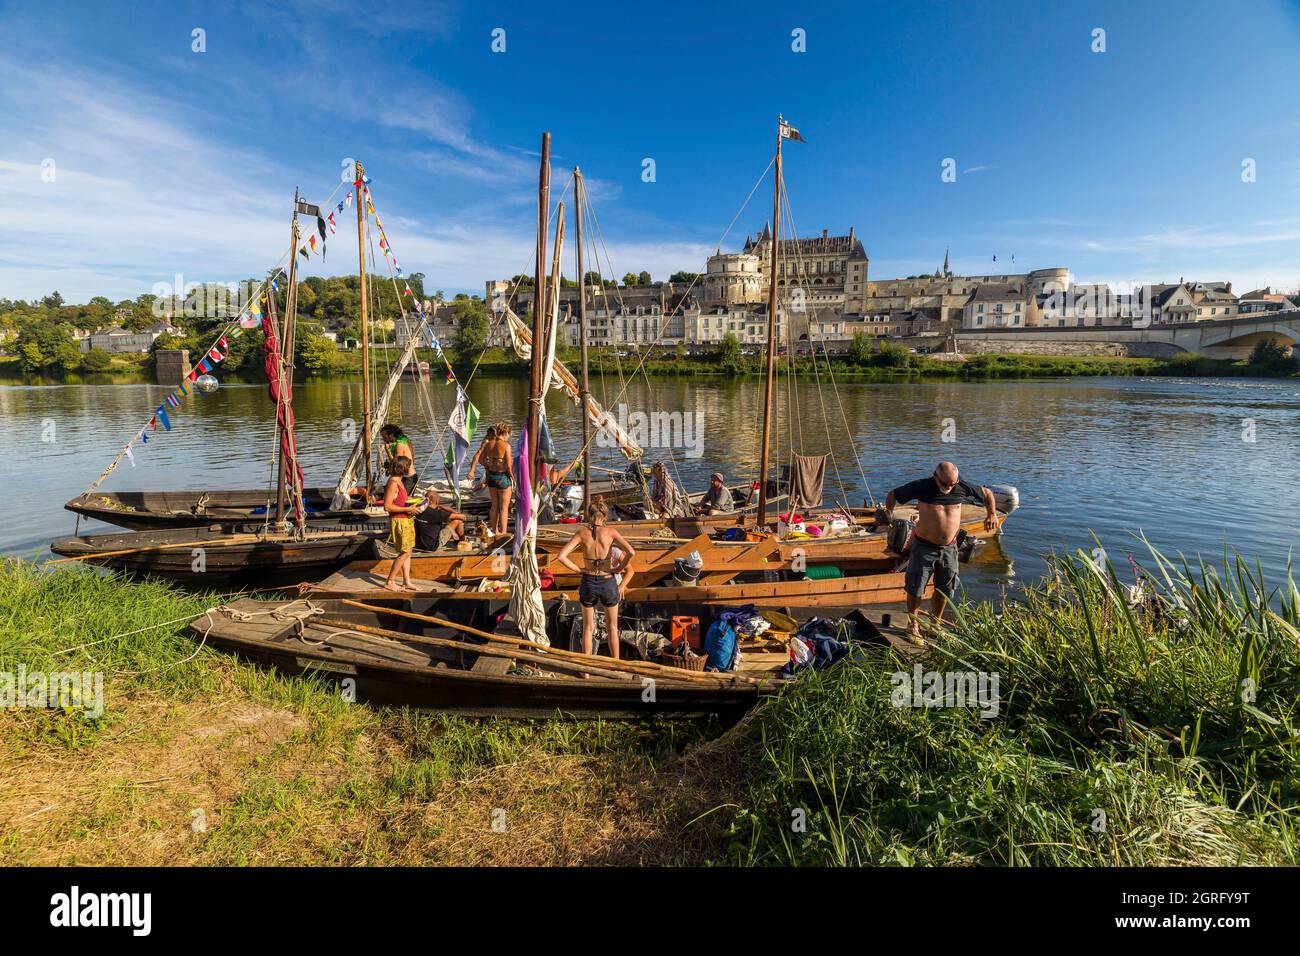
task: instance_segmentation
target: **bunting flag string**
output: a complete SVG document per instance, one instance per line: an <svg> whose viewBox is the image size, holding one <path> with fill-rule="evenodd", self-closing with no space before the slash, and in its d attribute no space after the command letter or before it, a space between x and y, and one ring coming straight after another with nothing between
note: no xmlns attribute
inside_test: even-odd
<svg viewBox="0 0 1300 956"><path fill-rule="evenodd" d="M246 304L221 332L204 356L183 378L177 386L154 411L146 423L122 448L117 456L89 488L92 492L113 471L124 456L135 467L133 447L137 442L148 445L151 432L156 432L160 421L165 431L171 431L172 422L167 409L175 410L180 408L182 401L193 391L204 397L205 393L201 388L189 388L200 376L209 372L229 356L230 340L239 336L247 329L261 324L262 311L259 303L267 302L267 295L263 290L269 286L273 293L279 290L278 279L284 277L283 269L279 269L263 283Z"/></svg>
<svg viewBox="0 0 1300 956"><path fill-rule="evenodd" d="M401 277L401 268L375 209L372 195L368 186L369 178L364 176L358 181L354 181L354 186L360 185L367 212L372 218L380 237L379 246L397 276ZM448 357L430 328L429 338L438 358L444 362L446 371L445 382L460 387ZM408 297L416 299L408 281L403 279L403 289L400 295L401 299ZM425 318L423 306L417 300L413 302L415 312ZM393 287L397 291L396 280Z"/></svg>

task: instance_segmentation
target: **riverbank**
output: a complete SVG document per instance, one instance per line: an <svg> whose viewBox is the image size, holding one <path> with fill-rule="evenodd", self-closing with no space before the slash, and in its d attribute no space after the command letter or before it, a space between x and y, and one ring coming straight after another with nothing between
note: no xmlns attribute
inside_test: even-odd
<svg viewBox="0 0 1300 956"><path fill-rule="evenodd" d="M885 648L799 681L737 726L475 721L347 703L325 682L277 676L190 641L184 622L228 597L190 594L77 569L49 573L12 561L0 568L0 670L103 670L105 716L92 722L73 710L0 709L0 769L13 784L0 797L0 864L518 864L813 863L1041 865L1296 864L1300 760L1295 734L1300 694L1300 592L1289 582L1268 609L1250 596L1262 589L1245 568L1162 586L1164 610L1130 611L1114 576L1072 559L1019 604L973 606L923 661L926 671L998 674L995 714L962 707L898 706L899 671L910 682L912 665Z"/></svg>
<svg viewBox="0 0 1300 956"><path fill-rule="evenodd" d="M780 359L780 369L802 378L859 382L900 382L934 380L990 380L1101 376L1260 377L1283 378L1300 376L1300 366L1261 365L1242 360L1213 359L1189 353L1166 359L1095 356L1041 356L1018 354L989 354L937 357L894 348L858 361L842 355L831 358L829 369L825 358ZM717 355L699 357L654 355L642 363L639 355L616 356L599 352L589 361L592 376L711 377L762 377L766 369L759 356L741 356L728 361ZM111 368L97 372L68 372L58 377L35 377L23 374L15 357L0 357L0 381L35 383L65 382L73 384L154 381L147 355L114 356ZM472 374L496 378L527 378L528 367L503 350L488 349L478 362L452 364L462 381ZM360 378L363 367L360 351L338 352L327 369L306 374L300 369L298 379ZM445 375L445 363L432 352L418 351L417 358L430 364L430 376L437 379ZM258 371L222 370L221 377L233 380L258 380ZM377 374L387 374L387 359L381 350L372 353L372 370ZM576 367L576 355L561 355L561 359Z"/></svg>

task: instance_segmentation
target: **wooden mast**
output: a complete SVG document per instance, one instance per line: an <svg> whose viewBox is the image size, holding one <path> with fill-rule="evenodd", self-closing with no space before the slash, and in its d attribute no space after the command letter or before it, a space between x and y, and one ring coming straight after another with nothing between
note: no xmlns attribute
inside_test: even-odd
<svg viewBox="0 0 1300 956"><path fill-rule="evenodd" d="M538 432L542 397L545 383L541 382L542 366L542 351L545 335L545 323L543 318L546 296L546 247L548 223L550 179L550 132L544 132L542 137L538 200L538 219L532 348L527 431L529 444L531 490L535 491L539 482L540 445Z"/></svg>
<svg viewBox="0 0 1300 956"><path fill-rule="evenodd" d="M367 495L372 484L371 441L371 410L369 340L365 262L363 174L365 168L358 160L355 164L356 179L354 185L357 210L359 265L361 307L360 313L363 363L363 440Z"/></svg>
<svg viewBox="0 0 1300 956"><path fill-rule="evenodd" d="M774 167L774 203L769 281L767 345L767 364L764 394L764 404L757 512L757 525L760 529L766 524L767 476L769 465L769 449L776 340L777 280L779 250L780 204L782 177L782 131L779 120Z"/></svg>
<svg viewBox="0 0 1300 956"><path fill-rule="evenodd" d="M592 499L590 494L591 466L588 361L588 336L584 260L583 208L585 203L585 186L580 169L575 167L574 173L575 185L575 226L576 260L579 294L577 312L578 316L581 369L579 401L583 426L583 448L582 457L583 479L583 504L585 509Z"/></svg>
<svg viewBox="0 0 1300 956"><path fill-rule="evenodd" d="M299 193L296 188L291 229L290 261L287 279L285 314L279 342L280 382L281 405L286 387L292 388L291 363L293 352L293 329L296 316L296 289L297 253L300 237L298 214ZM276 525L278 529L284 520L286 491L285 484L284 428L279 422L281 417L277 407L277 486ZM274 293L268 296L268 303L273 303ZM290 443L294 442L291 432ZM289 374L288 385L285 376Z"/></svg>

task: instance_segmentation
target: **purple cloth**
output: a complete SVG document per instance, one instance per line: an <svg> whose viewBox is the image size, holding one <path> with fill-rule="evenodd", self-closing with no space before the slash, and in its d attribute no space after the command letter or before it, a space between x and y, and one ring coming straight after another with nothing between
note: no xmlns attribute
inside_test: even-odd
<svg viewBox="0 0 1300 956"><path fill-rule="evenodd" d="M514 541L514 553L517 557L523 545L523 540L527 533L532 516L530 460L528 434L528 427L525 423L520 432L516 455L515 472L517 479L517 510Z"/></svg>

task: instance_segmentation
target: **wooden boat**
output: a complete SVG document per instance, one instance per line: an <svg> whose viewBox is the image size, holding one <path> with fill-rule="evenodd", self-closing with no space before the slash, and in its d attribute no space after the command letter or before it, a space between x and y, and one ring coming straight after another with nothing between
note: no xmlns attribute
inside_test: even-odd
<svg viewBox="0 0 1300 956"><path fill-rule="evenodd" d="M206 580L247 574L293 576L318 575L370 553L382 532L374 530L309 531L303 536L265 531L263 524L127 532L60 538L51 543L51 550L65 560L77 560L125 571L173 579Z"/></svg>
<svg viewBox="0 0 1300 956"><path fill-rule="evenodd" d="M370 610L328 600L270 603L244 599L196 618L189 627L196 639L291 674L311 674L327 680L349 680L358 698L375 703L409 706L462 715L518 718L693 719L709 717L736 718L781 685L758 674L716 678L641 661L639 668L617 668L611 658L577 655L590 678L578 677L573 656L550 655L401 616L392 609ZM527 665L527 674L510 667L512 661ZM766 662L771 674L782 662Z"/></svg>
<svg viewBox="0 0 1300 956"><path fill-rule="evenodd" d="M317 598L272 602L243 599L199 616L189 626L195 639L291 674L305 674L337 683L361 700L477 717L619 719L734 719L787 684L779 672L789 659L782 636L742 642L739 668L722 674L684 670L652 662L639 646L621 640L622 660L568 650L570 618L553 608L548 617L549 650L521 640L508 623L494 628L501 606L455 604L444 599L421 601L389 592L369 601ZM919 651L897 629L846 607L845 613L855 625L858 654L868 644L893 646L906 655ZM663 617L639 617L640 609L630 605L624 623L634 628L663 626ZM713 616L709 607L688 604L706 626Z"/></svg>
<svg viewBox="0 0 1300 956"><path fill-rule="evenodd" d="M783 540L779 542L781 560L787 565L799 557L809 564L851 562L890 557L888 528L878 528L873 515L854 515L853 533ZM691 519L673 519L674 525L655 522L618 522L614 524L639 553L675 551L687 533L692 540L720 527ZM573 532L573 525L545 525L538 539L538 551L558 552ZM960 529L975 540L993 533L985 530L983 508L964 504ZM915 506L897 506L894 517L915 521L918 513ZM721 549L743 547L745 542L709 541L710 546ZM655 537L655 533L671 527L686 533L681 537ZM1008 516L1004 513L999 513L999 529ZM744 527L743 522L736 521L734 527Z"/></svg>
<svg viewBox="0 0 1300 956"><path fill-rule="evenodd" d="M217 524L228 527L262 521L276 512L275 496L264 489L206 490L91 492L80 495L65 504L64 508L81 516L132 530L205 527ZM331 510L334 487L317 486L303 488L303 504L307 526L347 525L372 520L386 521L385 515L370 513L358 502L355 508ZM616 508L634 508L641 499L640 491L629 481L597 479L594 493L605 495ZM484 490L474 492L463 484L462 512L477 517L487 517L491 504ZM453 491L446 480L418 484L417 494L431 486L445 499L450 499Z"/></svg>
<svg viewBox="0 0 1300 956"><path fill-rule="evenodd" d="M217 524L228 526L264 520L275 509L266 489L221 491L188 490L174 491L94 492L80 495L65 504L64 508L82 516L132 530L205 527ZM352 511L329 511L334 488L330 487L303 488L303 502L309 524L354 522L367 519L363 508Z"/></svg>
<svg viewBox="0 0 1300 956"><path fill-rule="evenodd" d="M730 574L727 581L689 586L664 585L634 586L628 589L624 600L631 604L649 604L667 608L684 606L753 604L767 609L863 606L905 601L904 573L887 571L814 580L782 571ZM444 581L425 578L414 566L412 576L416 592L392 592L383 589L388 562L363 560L349 564L321 582L303 585L300 592L309 597L341 597L369 599L399 596L436 596L443 600L484 603L508 601L512 591L500 581L480 591L466 584L450 585ZM561 587L541 592L542 601L577 600L577 587Z"/></svg>

